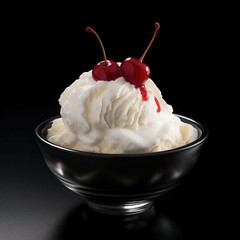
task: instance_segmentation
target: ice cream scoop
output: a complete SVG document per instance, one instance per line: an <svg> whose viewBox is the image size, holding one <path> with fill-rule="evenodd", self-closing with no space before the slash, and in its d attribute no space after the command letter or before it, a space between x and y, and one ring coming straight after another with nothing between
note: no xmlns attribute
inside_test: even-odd
<svg viewBox="0 0 240 240"><path fill-rule="evenodd" d="M159 89L150 78L150 68L142 61L154 38L160 26L155 22L155 30L153 38L140 59L128 58L121 63L117 63L106 59L106 55L104 51L105 60L96 65L92 71L85 72L62 93L59 100L61 107L61 117L55 117L45 121L38 126L35 131L36 138L44 158L49 168L66 187L84 197L91 208L98 212L117 215L130 215L144 212L152 208L153 199L173 189L192 168L196 162L203 144L208 136L208 131L205 126L193 120L183 116L173 114L173 108L165 102ZM93 29L87 27L87 30L99 37Z"/></svg>
<svg viewBox="0 0 240 240"><path fill-rule="evenodd" d="M183 122L176 116L172 114L173 110L163 99L160 91L150 78L144 83L149 95L148 101L143 101L141 91L132 84L126 81L124 77L120 77L113 81L95 81L92 76L92 70L84 73L63 92L59 100L61 107L61 117L53 122L52 126L48 131L48 140L58 145L76 150L101 153L141 153L166 150L182 146L191 142L197 138L197 130L192 126Z"/></svg>

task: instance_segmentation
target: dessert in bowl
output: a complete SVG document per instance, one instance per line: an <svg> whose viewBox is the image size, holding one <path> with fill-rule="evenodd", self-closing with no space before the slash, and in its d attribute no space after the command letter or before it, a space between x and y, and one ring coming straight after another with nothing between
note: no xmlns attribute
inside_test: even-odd
<svg viewBox="0 0 240 240"><path fill-rule="evenodd" d="M113 214L134 214L142 212L152 207L153 199L175 187L179 182L192 168L196 162L203 144L207 138L208 132L207 128L202 124L186 117L174 114L172 107L164 101L160 91L149 77L150 73L149 67L141 61L152 42L151 41L143 56L138 60L134 58L128 58L119 64L107 59L104 53L105 60L96 65L93 70L85 73L63 92L59 100L61 107L61 115L45 121L37 127L35 132L37 141L47 165L62 183L67 187L85 198L89 206L98 211ZM159 27L156 23L153 40ZM88 31L92 32L99 38L93 29L87 27Z"/></svg>
<svg viewBox="0 0 240 240"><path fill-rule="evenodd" d="M198 138L194 141L184 146L169 150L149 153L129 154L108 154L78 151L63 147L50 142L47 139L48 130L51 126L54 120L58 118L58 116L41 123L36 129L36 138L44 158L49 168L62 183L68 188L84 197L89 205L89 206L98 211L111 214L133 214L142 212L152 207L153 201L156 197L160 196L175 187L193 167L197 161L202 147L208 135L208 131L206 127L200 123L186 117L178 116L183 121L195 127L198 132Z"/></svg>

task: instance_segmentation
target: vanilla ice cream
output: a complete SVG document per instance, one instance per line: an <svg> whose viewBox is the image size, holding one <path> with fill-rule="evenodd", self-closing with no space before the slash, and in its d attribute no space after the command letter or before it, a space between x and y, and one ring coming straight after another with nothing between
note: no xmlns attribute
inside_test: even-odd
<svg viewBox="0 0 240 240"><path fill-rule="evenodd" d="M143 101L140 89L125 80L123 76L113 81L95 81L92 76L92 70L84 73L63 92L59 100L61 107L61 118L55 120L48 132L48 141L67 148L83 151L102 153L142 153L159 151L172 149L189 143L196 140L198 134L196 129L192 126L183 122L176 116L172 114L173 110L163 99L160 91L150 78L145 82L149 97L148 101ZM157 111L157 106L155 98L156 96L161 108L161 112Z"/></svg>

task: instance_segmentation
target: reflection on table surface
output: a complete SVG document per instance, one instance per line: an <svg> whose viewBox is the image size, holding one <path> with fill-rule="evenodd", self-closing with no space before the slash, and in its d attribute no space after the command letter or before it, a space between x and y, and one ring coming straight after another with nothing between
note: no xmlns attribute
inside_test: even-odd
<svg viewBox="0 0 240 240"><path fill-rule="evenodd" d="M58 239L62 240L69 239L70 236L75 236L77 240L86 235L89 239L96 236L101 239L159 239L168 240L182 239L182 230L179 223L160 211L157 206L155 207L145 213L127 216L118 216L104 215L93 211L84 203L83 203L69 213L60 225L55 237L56 240Z"/></svg>

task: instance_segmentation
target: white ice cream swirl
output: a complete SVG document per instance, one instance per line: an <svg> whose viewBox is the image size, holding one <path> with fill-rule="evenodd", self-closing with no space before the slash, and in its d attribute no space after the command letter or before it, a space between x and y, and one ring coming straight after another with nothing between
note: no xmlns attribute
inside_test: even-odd
<svg viewBox="0 0 240 240"><path fill-rule="evenodd" d="M139 153L166 150L181 146L190 142L197 138L197 130L190 125L181 122L179 118L172 114L173 110L163 99L161 93L151 79L148 79L145 84L149 95L148 101L143 101L140 89L128 82L122 77L112 81L95 81L92 76L92 71L84 73L63 92L59 100L61 107L61 118L55 120L48 132L48 140L58 145L77 150L102 153ZM157 113L157 106L154 97L158 99L161 107L161 111Z"/></svg>

